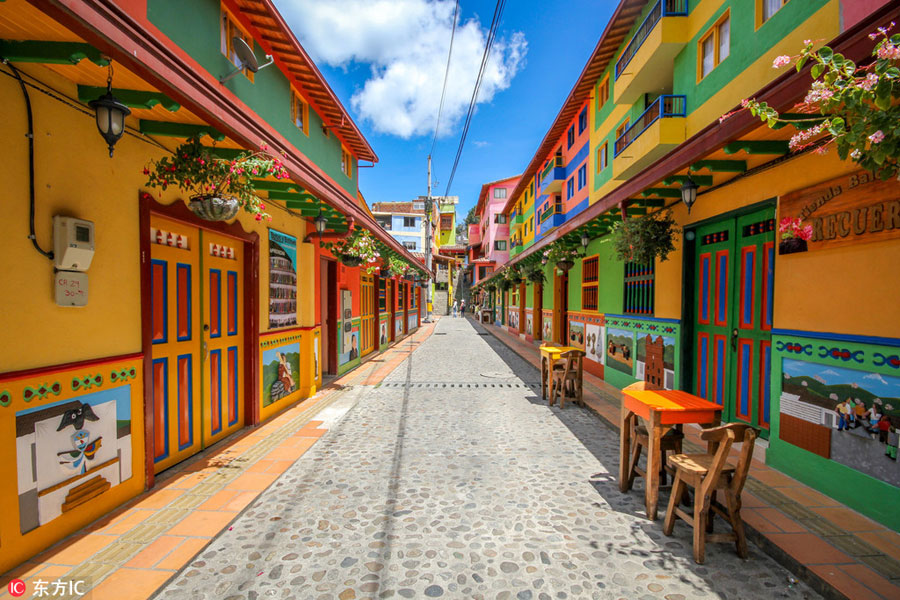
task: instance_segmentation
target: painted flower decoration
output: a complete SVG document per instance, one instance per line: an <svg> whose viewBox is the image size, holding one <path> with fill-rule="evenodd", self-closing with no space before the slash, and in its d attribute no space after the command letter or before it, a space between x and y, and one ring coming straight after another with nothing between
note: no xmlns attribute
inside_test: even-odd
<svg viewBox="0 0 900 600"><path fill-rule="evenodd" d="M798 238L808 242L812 238L813 230L811 225L803 226L801 218L794 218L787 216L780 221L779 228L779 233L781 233L781 239L785 240L793 238Z"/></svg>

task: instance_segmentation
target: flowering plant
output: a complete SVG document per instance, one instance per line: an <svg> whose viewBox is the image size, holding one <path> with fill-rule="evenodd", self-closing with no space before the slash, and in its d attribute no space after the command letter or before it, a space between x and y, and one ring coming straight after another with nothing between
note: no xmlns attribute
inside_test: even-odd
<svg viewBox="0 0 900 600"><path fill-rule="evenodd" d="M347 237L337 241L323 243L322 246L329 250L337 257L343 260L348 259L353 259L363 265L369 275L378 270L377 263L380 257L375 240L369 231L361 227L354 227Z"/></svg>
<svg viewBox="0 0 900 600"><path fill-rule="evenodd" d="M753 100L743 100L741 105L771 127L793 125L798 131L790 140L791 150L800 150L812 146L820 136L825 136L815 152L826 153L828 145L834 143L841 159L850 158L862 167L875 173L883 180L899 176L900 130L896 125L900 120L900 45L900 34L889 35L894 23L869 35L870 40L879 40L872 52L873 60L862 67L826 46L813 51L814 42L806 39L804 47L797 56L780 56L774 59L773 68L779 68L795 63L798 72L812 60L811 74L814 80L803 101L791 110L801 115L781 115L766 103Z"/></svg>
<svg viewBox="0 0 900 600"><path fill-rule="evenodd" d="M578 253L574 248L570 248L563 244L562 240L559 240L549 245L542 255L550 262L556 264L563 261L568 261L573 262L578 257Z"/></svg>
<svg viewBox="0 0 900 600"><path fill-rule="evenodd" d="M390 256L388 256L387 266L393 275L404 275L410 269L410 265L401 259Z"/></svg>
<svg viewBox="0 0 900 600"><path fill-rule="evenodd" d="M658 258L662 261L667 260L669 254L675 250L674 237L680 231L670 211L664 211L641 217L628 218L615 224L611 233L614 248L619 259L628 262L635 262L641 264L651 264Z"/></svg>
<svg viewBox="0 0 900 600"><path fill-rule="evenodd" d="M512 284L518 284L521 280L523 276L522 270L519 264L513 264L504 269L501 275L503 278Z"/></svg>
<svg viewBox="0 0 900 600"><path fill-rule="evenodd" d="M255 215L257 222L270 216L264 212L266 207L256 195L254 178L271 176L277 179L285 179L289 177L280 160L267 153L268 147L263 145L259 151L244 151L232 160L216 158L200 142L199 137L194 136L178 147L173 154L151 162L142 172L148 176L147 187L164 189L175 186L194 197L210 196L234 198L245 211Z"/></svg>
<svg viewBox="0 0 900 600"><path fill-rule="evenodd" d="M787 216L780 221L779 230L782 240L794 238L798 238L805 241L809 241L812 237L813 229L811 225L803 226L800 218L794 218Z"/></svg>

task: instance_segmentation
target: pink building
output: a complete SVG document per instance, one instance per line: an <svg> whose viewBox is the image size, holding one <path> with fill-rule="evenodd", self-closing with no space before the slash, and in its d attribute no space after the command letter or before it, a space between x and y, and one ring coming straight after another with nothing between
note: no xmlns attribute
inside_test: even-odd
<svg viewBox="0 0 900 600"><path fill-rule="evenodd" d="M504 210L508 199L518 182L519 175L483 185L476 208L476 213L480 218L479 223L469 225L469 263L472 269L472 284L477 283L489 275L498 267L509 261L509 225Z"/></svg>

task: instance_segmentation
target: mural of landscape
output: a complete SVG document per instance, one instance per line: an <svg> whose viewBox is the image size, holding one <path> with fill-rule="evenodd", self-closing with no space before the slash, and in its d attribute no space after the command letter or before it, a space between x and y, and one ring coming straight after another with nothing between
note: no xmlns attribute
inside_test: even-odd
<svg viewBox="0 0 900 600"><path fill-rule="evenodd" d="M265 407L289 395L298 389L300 373L299 364L299 341L274 348L264 350L262 356L263 369L262 376L263 383L262 404Z"/></svg>
<svg viewBox="0 0 900 600"><path fill-rule="evenodd" d="M569 345L583 349L584 349L584 323L578 322L569 322L569 334L568 341Z"/></svg>
<svg viewBox="0 0 900 600"><path fill-rule="evenodd" d="M632 331L612 328L608 328L606 338L606 365L612 368L631 376L633 375L634 358L634 332Z"/></svg>
<svg viewBox="0 0 900 600"><path fill-rule="evenodd" d="M665 373L665 389L674 389L675 360L676 348L675 339L667 336L662 336L663 340L663 362ZM644 379L644 373L646 358L646 344L647 334L639 334L636 343L636 352L637 368L635 372L635 378L639 380ZM653 335L654 340L659 336Z"/></svg>
<svg viewBox="0 0 900 600"><path fill-rule="evenodd" d="M780 406L781 438L785 441L900 487L900 466L897 461L898 434L896 430L900 425L900 378L879 373L785 358L782 363L783 374Z"/></svg>

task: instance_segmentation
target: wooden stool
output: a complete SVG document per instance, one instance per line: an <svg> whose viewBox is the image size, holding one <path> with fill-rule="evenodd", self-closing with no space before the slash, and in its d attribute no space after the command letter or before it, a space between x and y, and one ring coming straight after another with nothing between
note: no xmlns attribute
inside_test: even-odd
<svg viewBox="0 0 900 600"><path fill-rule="evenodd" d="M550 373L550 391L548 405L553 405L559 394L559 408L563 409L565 399L569 398L583 406L583 382L582 359L584 352L580 350L571 350L560 354L560 361L551 366Z"/></svg>
<svg viewBox="0 0 900 600"><path fill-rule="evenodd" d="M741 515L741 492L745 482L756 437L756 431L751 426L738 423L731 424L704 430L700 437L710 443L710 454L679 454L668 457L668 463L675 471L675 478L663 530L665 535L672 536L676 516L680 517L693 527L694 560L700 565L705 561L705 542L735 541L737 554L742 558L749 557ZM695 489L693 516L682 510L679 505L687 485ZM712 518L716 513L731 523L732 533L712 534ZM737 465L727 461L730 449L736 440L743 444ZM719 489L724 492L726 503L724 507L716 501L716 493Z"/></svg>
<svg viewBox="0 0 900 600"><path fill-rule="evenodd" d="M629 463L629 473L628 488L632 486L636 476L646 477L646 471L638 465L643 448L649 448L649 435L647 429L642 425L636 425L632 433L632 451ZM681 454L684 435L680 430L672 429L663 436L660 441L661 469L661 484L665 485L667 481L667 473L672 473L674 477L674 471L666 467L667 453Z"/></svg>

